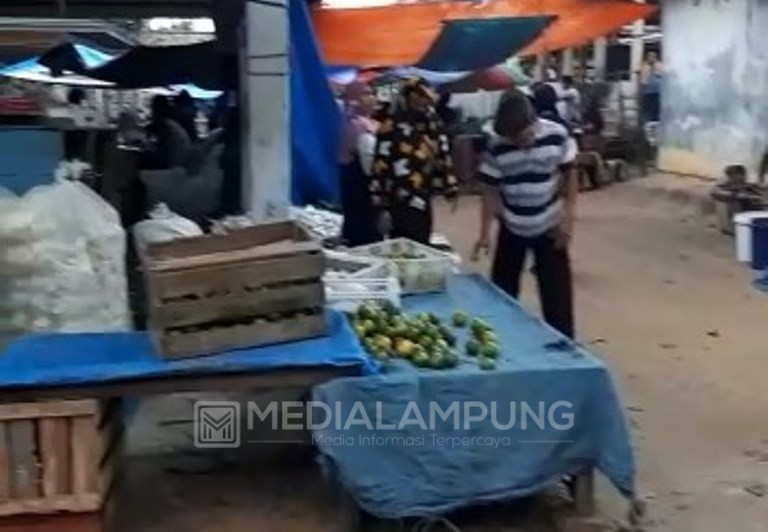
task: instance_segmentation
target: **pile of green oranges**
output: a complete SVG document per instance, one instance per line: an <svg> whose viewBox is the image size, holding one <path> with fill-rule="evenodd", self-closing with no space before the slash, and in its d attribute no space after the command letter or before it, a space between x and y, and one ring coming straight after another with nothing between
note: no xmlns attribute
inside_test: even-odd
<svg viewBox="0 0 768 532"><path fill-rule="evenodd" d="M367 303L360 306L357 311L348 315L355 332L368 353L382 362L397 358L409 361L415 366L442 370L454 368L462 362L462 358L457 349L457 334L437 316L431 313L422 312L414 314L406 314L390 303ZM469 328L470 338L464 346L465 355L476 360L479 367L485 370L495 369L497 359L500 353L497 337L492 328L479 319L470 319L465 313L458 311L452 315L451 324L455 329Z"/></svg>

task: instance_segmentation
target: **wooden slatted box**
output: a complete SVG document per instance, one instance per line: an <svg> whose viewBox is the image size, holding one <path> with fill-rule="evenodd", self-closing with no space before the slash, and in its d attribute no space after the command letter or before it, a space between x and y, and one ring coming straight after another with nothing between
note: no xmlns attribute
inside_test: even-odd
<svg viewBox="0 0 768 532"><path fill-rule="evenodd" d="M149 327L157 350L168 359L207 355L232 349L285 342L320 336L327 333L324 290L322 283L325 261L320 244L312 239L305 230L293 222L279 222L237 230L225 235L207 235L148 245L142 257L148 304Z"/></svg>
<svg viewBox="0 0 768 532"><path fill-rule="evenodd" d="M122 448L122 418L118 401L77 400L0 404L0 530L4 530L19 518L32 519L32 515L50 515L52 520L57 515L85 514L100 515L113 485L120 463Z"/></svg>

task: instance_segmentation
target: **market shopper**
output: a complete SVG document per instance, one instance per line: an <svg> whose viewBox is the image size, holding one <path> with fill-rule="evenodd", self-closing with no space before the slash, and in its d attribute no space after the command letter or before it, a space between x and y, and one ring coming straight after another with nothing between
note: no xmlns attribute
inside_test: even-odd
<svg viewBox="0 0 768 532"><path fill-rule="evenodd" d="M658 55L655 51L649 51L640 70L640 82L642 95L641 106L641 111L643 123L652 122L657 122L660 120L661 102L661 93L663 74L663 67Z"/></svg>
<svg viewBox="0 0 768 532"><path fill-rule="evenodd" d="M356 81L347 86L342 95L342 126L339 155L341 202L344 219L342 229L342 237L348 246L357 246L369 244L381 240L382 236L377 227L377 214L373 207L369 186L371 170L375 149L377 124L371 117L377 104L371 87L365 83Z"/></svg>
<svg viewBox="0 0 768 532"><path fill-rule="evenodd" d="M196 120L197 112L197 108L194 100L187 90L183 90L174 98L173 105L173 118L184 130L192 142L197 141L199 136L197 130Z"/></svg>
<svg viewBox="0 0 768 532"><path fill-rule="evenodd" d="M456 199L458 190L457 181L453 173L449 141L434 107L438 96L422 78L411 78L404 83L397 98L383 114L377 135L376 153L373 162L370 191L374 207L378 209L379 226L383 233L395 237L404 237L425 244L429 244L433 223L432 199L435 194L441 193L452 199Z"/></svg>
<svg viewBox="0 0 768 532"><path fill-rule="evenodd" d="M539 117L550 121L558 123L568 128L568 124L561 114L558 106L559 98L556 89L549 84L545 83L537 83L532 90L532 101L534 110Z"/></svg>
<svg viewBox="0 0 768 532"><path fill-rule="evenodd" d="M172 108L167 97L162 95L156 95L151 102L151 113L150 120L145 129L145 134L148 141L148 145L145 151L142 165L144 169L166 169L170 166L170 162L172 137L171 126L169 125L172 115Z"/></svg>
<svg viewBox="0 0 768 532"><path fill-rule="evenodd" d="M563 125L538 116L527 97L516 89L504 94L497 112L479 170L480 179L485 183L484 188L480 238L475 247L475 255L489 250L491 229L494 218L498 217L500 224L492 271L492 281L515 299L519 295L522 272L528 250L534 254L540 295L545 321L568 337L574 337L572 282L568 249L573 228L577 183L573 165L577 151L575 143Z"/></svg>
<svg viewBox="0 0 768 532"><path fill-rule="evenodd" d="M599 101L593 100L584 114L581 127L581 134L579 140L580 159L579 164L580 170L593 190L600 188L603 183L603 176L605 172L605 166L602 156L604 143L602 135L604 128L604 122L601 111Z"/></svg>
<svg viewBox="0 0 768 532"><path fill-rule="evenodd" d="M579 125L581 121L581 111L582 101L581 94L576 86L572 76L567 75L562 77L562 90L560 98L563 104L563 111L562 115L564 120L568 123L570 127L575 127Z"/></svg>

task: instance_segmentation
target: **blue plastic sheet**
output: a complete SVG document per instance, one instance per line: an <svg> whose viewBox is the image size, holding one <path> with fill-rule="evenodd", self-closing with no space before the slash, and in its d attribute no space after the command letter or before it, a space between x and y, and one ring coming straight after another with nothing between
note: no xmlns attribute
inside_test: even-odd
<svg viewBox="0 0 768 532"><path fill-rule="evenodd" d="M455 20L445 21L439 35L416 66L423 69L440 72L471 71L488 68L504 62L535 39L555 17L547 16L530 16L528 17L499 17L487 19Z"/></svg>
<svg viewBox="0 0 768 532"><path fill-rule="evenodd" d="M340 111L331 91L325 68L320 58L305 2L289 2L289 14L291 39L290 56L290 122L292 146L292 202L297 205L315 204L325 202L337 205L339 201L338 152L338 139L341 121Z"/></svg>
<svg viewBox="0 0 768 532"><path fill-rule="evenodd" d="M374 373L378 368L363 351L343 315L332 311L329 315L329 336L283 344L231 351L217 355L183 360L165 360L155 353L146 333L62 334L42 334L25 337L10 345L0 359L0 388L81 385L140 379L161 378L182 375L204 375L271 370L275 369L326 366L359 368L362 373Z"/></svg>
<svg viewBox="0 0 768 532"><path fill-rule="evenodd" d="M315 387L315 399L339 409L328 426L314 431L314 440L330 468L361 507L372 514L386 518L435 515L467 505L528 495L557 482L562 476L597 467L627 496L634 491L634 462L624 415L604 364L533 317L484 279L474 276L459 276L450 283L448 294L408 297L404 304L409 311L429 311L445 319L458 307L486 320L499 335L503 351L497 370L483 371L469 356L454 370L417 370L402 361L392 362L384 375L338 379ZM436 410L435 425L431 425L431 403L445 412L455 403L459 405L458 430L455 415L443 423ZM490 411L495 401L497 417L470 423L464 409L471 403L469 414L478 416L481 403ZM427 430L418 421L416 410L423 417ZM523 414L524 403L535 415ZM513 410L516 414L515 425L510 425ZM365 427L365 415L372 426Z"/></svg>
<svg viewBox="0 0 768 532"><path fill-rule="evenodd" d="M766 270L760 273L757 278L754 282L754 286L759 290L763 292L768 293L768 268Z"/></svg>

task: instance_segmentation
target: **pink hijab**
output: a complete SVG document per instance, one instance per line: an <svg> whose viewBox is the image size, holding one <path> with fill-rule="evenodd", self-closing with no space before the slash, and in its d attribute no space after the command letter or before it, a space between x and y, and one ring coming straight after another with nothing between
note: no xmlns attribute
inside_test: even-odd
<svg viewBox="0 0 768 532"><path fill-rule="evenodd" d="M363 100L371 95L371 88L367 83L360 81L354 81L345 87L342 97L343 107L342 127L339 156L340 163L347 164L354 160L360 135L374 130L374 124L370 117L374 108Z"/></svg>

